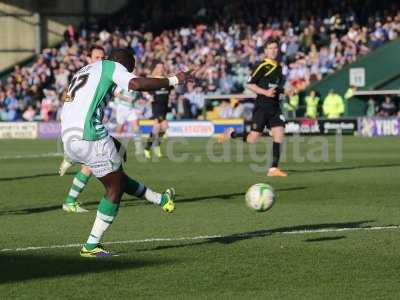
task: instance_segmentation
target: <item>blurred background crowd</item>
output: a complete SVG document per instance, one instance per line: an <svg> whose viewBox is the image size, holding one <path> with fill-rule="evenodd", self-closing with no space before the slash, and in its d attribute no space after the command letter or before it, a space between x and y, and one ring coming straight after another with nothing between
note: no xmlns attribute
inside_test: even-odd
<svg viewBox="0 0 400 300"><path fill-rule="evenodd" d="M353 7L342 1L341 6L323 12L319 12L318 1L279 1L264 3L257 1L238 1L221 7L205 7L199 10L192 20L181 20L178 11L168 8L174 13L163 13L165 7L144 7L141 19L131 22L128 13L122 13L112 20L101 21L88 27L76 28L70 25L64 35L64 42L56 48L47 49L30 65L18 66L5 78L0 81L0 121L27 120L53 121L59 119L59 114L69 81L74 73L88 62L87 58L89 46L96 45L103 46L107 54L114 47L131 48L135 54L137 64L135 74L139 76L150 76L153 66L160 61L164 63L167 73L189 68L197 69L195 83L180 87L170 94L171 111L170 118L181 119L201 117L205 103L204 96L208 94L231 94L242 93L247 79L253 67L264 57L264 41L270 37L279 38L283 71L287 79L285 88L287 99L285 106L289 112L299 93L312 83L323 78L387 42L398 38L400 33L400 13L397 6L372 13L362 10L362 0L357 7L352 1ZM313 105L318 97L312 90L306 97L307 108L304 114L309 117L329 116L326 109L333 102L345 104L350 95L337 95L333 90L325 99L317 100L318 110ZM210 101L210 116L225 118L242 117L246 112L246 103ZM391 116L398 114L398 109L390 97L378 102L370 98L367 114ZM138 93L138 104L142 105L144 117L151 117L151 105ZM158 27L149 20L164 18L165 26Z"/></svg>

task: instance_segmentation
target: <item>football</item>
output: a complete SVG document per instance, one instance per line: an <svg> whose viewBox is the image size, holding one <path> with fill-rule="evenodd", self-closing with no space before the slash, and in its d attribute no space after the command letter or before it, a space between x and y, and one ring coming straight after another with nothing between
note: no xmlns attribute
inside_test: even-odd
<svg viewBox="0 0 400 300"><path fill-rule="evenodd" d="M263 183L258 183L251 186L247 191L245 196L245 200L248 207L257 211L266 211L270 209L274 203L274 193L273 189L270 185Z"/></svg>

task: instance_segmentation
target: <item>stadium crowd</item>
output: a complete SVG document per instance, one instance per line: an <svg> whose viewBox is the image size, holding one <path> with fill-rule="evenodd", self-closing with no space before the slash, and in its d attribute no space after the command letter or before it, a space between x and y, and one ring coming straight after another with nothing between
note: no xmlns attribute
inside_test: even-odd
<svg viewBox="0 0 400 300"><path fill-rule="evenodd" d="M356 12L349 10L342 14L333 13L325 18L308 17L293 23L284 19L271 18L268 22L249 24L242 18L231 24L214 23L210 25L200 23L171 30L165 30L158 34L147 31L130 29L96 30L77 30L70 25L64 35L64 42L57 48L45 49L33 64L21 67L17 65L7 78L0 82L0 120L5 121L24 120L28 121L37 120L49 121L58 119L60 109L69 81L74 73L87 63L88 48L92 45L101 45L107 53L114 47L131 48L135 53L137 64L135 73L140 76L150 76L152 68L158 61L164 62L168 74L186 68L196 68L196 82L180 88L170 95L173 117L178 119L185 118L196 118L204 108L204 94L225 94L241 92L253 66L262 59L264 42L270 37L279 38L281 42L281 58L284 74L287 78L286 89L288 96L295 95L313 82L320 79L388 41L396 39L400 33L400 12L378 16L361 25L357 22ZM226 108L223 102L220 117L230 117L238 114L238 110ZM385 100L375 112L382 113L387 105ZM390 114L397 114L397 108L390 110ZM200 15L208 11L199 11Z"/></svg>

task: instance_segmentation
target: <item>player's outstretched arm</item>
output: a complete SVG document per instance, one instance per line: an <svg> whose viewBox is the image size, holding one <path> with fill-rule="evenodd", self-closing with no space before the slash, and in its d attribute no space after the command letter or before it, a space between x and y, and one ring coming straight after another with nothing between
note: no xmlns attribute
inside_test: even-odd
<svg viewBox="0 0 400 300"><path fill-rule="evenodd" d="M143 78L145 77L132 78L129 82L129 90L144 91L152 91L170 87L171 86L175 86L192 80L192 72L181 72L173 76L166 78Z"/></svg>

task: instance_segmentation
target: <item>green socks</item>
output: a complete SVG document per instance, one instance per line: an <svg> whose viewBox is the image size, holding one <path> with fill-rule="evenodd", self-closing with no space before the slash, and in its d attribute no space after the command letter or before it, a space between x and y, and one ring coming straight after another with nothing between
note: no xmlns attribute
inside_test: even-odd
<svg viewBox="0 0 400 300"><path fill-rule="evenodd" d="M79 171L75 176L67 197L65 201L66 204L74 204L77 200L80 194L83 190L88 182L91 176L88 176Z"/></svg>
<svg viewBox="0 0 400 300"><path fill-rule="evenodd" d="M119 204L113 203L103 196L98 207L97 214L95 221L88 239L85 245L84 245L87 250L92 250L99 244L102 237L104 233L112 223L114 219L118 213L119 208Z"/></svg>

